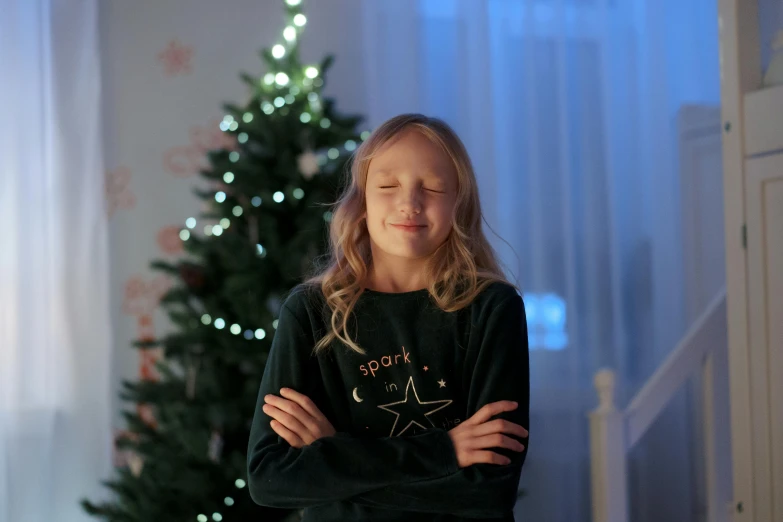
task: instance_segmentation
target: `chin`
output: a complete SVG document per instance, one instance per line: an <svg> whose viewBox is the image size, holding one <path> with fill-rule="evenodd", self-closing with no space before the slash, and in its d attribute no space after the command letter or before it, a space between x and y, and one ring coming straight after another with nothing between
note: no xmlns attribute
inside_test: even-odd
<svg viewBox="0 0 783 522"><path fill-rule="evenodd" d="M411 260L421 259L428 257L433 253L435 249L429 248L413 248L399 247L395 248L391 248L384 250L390 255L400 258Z"/></svg>

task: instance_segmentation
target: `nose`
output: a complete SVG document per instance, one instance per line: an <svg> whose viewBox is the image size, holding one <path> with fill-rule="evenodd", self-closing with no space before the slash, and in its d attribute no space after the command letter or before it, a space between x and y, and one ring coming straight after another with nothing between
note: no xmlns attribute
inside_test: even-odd
<svg viewBox="0 0 783 522"><path fill-rule="evenodd" d="M421 194L417 188L410 188L405 190L400 191L400 197L398 203L398 208L402 214L410 215L419 214L421 211Z"/></svg>

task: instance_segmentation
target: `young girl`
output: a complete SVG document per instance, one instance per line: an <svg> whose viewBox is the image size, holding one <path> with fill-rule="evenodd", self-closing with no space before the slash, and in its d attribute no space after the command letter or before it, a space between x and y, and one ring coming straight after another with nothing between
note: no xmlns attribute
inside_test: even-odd
<svg viewBox="0 0 783 522"><path fill-rule="evenodd" d="M256 503L271 507L304 508L304 522L397 521L457 521L469 518L512 521L521 469L527 454L529 415L529 373L527 332L522 299L513 285L505 280L482 228L477 182L466 150L451 128L440 120L408 113L385 121L357 150L352 166L350 184L338 202L330 228L331 263L323 272L294 289L283 304L262 380L249 442L248 461L249 492Z"/></svg>

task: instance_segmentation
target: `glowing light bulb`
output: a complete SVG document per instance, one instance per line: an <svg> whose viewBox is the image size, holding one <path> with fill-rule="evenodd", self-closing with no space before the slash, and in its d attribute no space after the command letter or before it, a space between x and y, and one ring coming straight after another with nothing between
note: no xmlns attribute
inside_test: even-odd
<svg viewBox="0 0 783 522"><path fill-rule="evenodd" d="M282 58L285 54L285 47L280 44L276 44L272 49L272 54L274 58L278 59Z"/></svg>
<svg viewBox="0 0 783 522"><path fill-rule="evenodd" d="M285 86L289 83L289 79L288 75L282 72L280 72L276 74L275 79L276 83L281 86Z"/></svg>
<svg viewBox="0 0 783 522"><path fill-rule="evenodd" d="M296 38L296 29L292 26L288 26L283 30L283 35L286 40L290 42L293 42Z"/></svg>

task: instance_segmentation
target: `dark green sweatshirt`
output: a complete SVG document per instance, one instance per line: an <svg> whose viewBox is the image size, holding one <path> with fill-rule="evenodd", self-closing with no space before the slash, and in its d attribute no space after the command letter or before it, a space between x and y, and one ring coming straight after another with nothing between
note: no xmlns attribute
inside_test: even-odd
<svg viewBox="0 0 783 522"><path fill-rule="evenodd" d="M349 322L353 338L367 353L361 356L340 342L332 342L329 351L313 357L312 348L328 329L329 312L319 288L299 285L284 302L262 379L248 447L248 479L251 498L260 505L287 508L304 508L304 522L397 521L458 521L470 519L512 521L521 469L528 451L528 439L518 439L526 446L523 452L497 448L491 450L511 458L509 465L476 464L460 469L448 431L489 403L501 400L518 401L518 409L498 415L529 429L529 356L523 300L512 286L493 282L467 308L447 314L436 307L426 290L389 294L365 289ZM338 432L301 448L293 448L269 426L271 418L262 411L265 394L279 395L284 386L309 396Z"/></svg>

